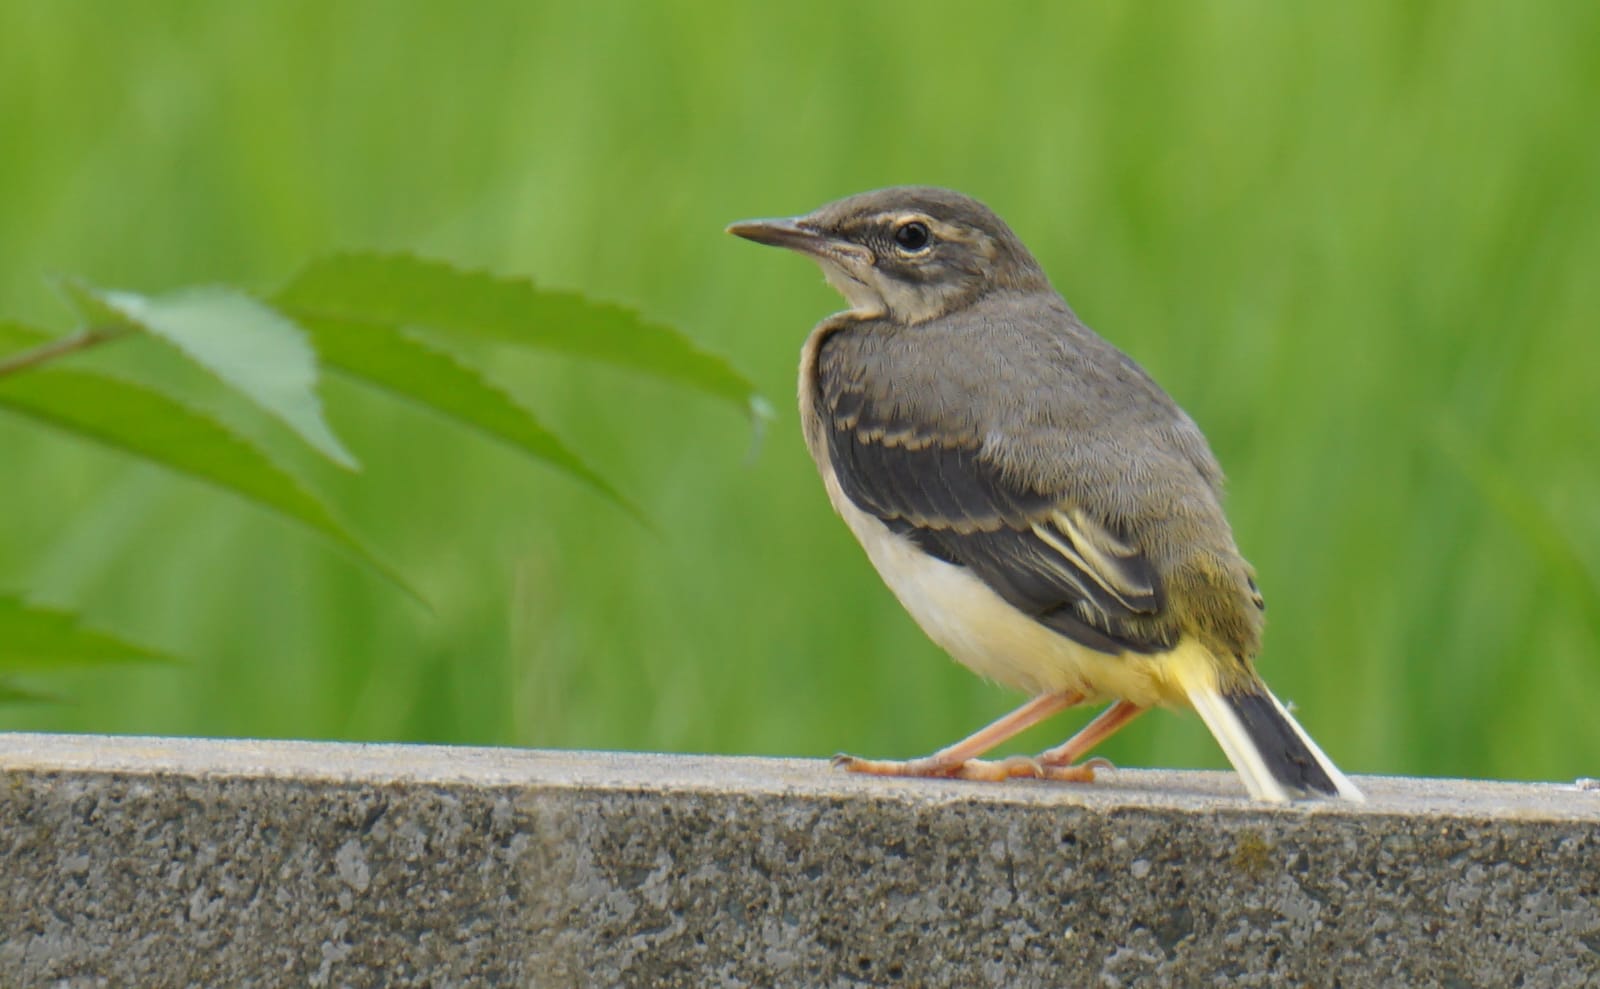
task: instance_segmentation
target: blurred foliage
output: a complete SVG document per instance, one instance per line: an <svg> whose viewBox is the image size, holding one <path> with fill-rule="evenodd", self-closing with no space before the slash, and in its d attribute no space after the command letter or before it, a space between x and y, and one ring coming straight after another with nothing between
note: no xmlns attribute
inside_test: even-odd
<svg viewBox="0 0 1600 989"><path fill-rule="evenodd" d="M302 259L338 249L418 250L635 306L749 369L763 394L789 395L799 341L838 302L807 263L724 238L726 221L802 210L875 185L928 181L979 195L1011 221L1085 320L1144 363L1205 428L1231 478L1230 515L1271 605L1264 674L1348 771L1566 778L1595 773L1600 724L1589 711L1600 692L1600 278L1600 7L1487 3L954 5L438 5L400 2L66 3L0 5L0 244L0 313L64 331L71 323L38 276L63 271L149 292L213 281L265 290L284 283ZM734 752L922 754L1015 703L941 657L904 616L828 508L785 402L770 440L750 459L747 424L724 406L619 368L515 350L485 333L462 350L658 523L652 535L593 491L428 415L336 378L325 385L332 426L365 467L353 478L254 417L226 423L306 474L350 525L438 606L426 615L325 542L260 510L0 414L0 585L81 613L96 628L194 662L98 668L60 679L76 704L0 708L0 723L15 728L425 740ZM1107 746L1121 763L1221 766L1196 718L1153 714ZM178 372L156 346L126 355L154 380ZM1018 746L1043 747L1074 727L1063 717Z"/></svg>
<svg viewBox="0 0 1600 989"><path fill-rule="evenodd" d="M413 596L417 592L339 522L290 462L273 457L189 403L185 388L166 382L150 385L59 366L75 354L141 335L162 342L233 392L233 398L278 421L323 458L353 472L360 466L326 421L317 387L324 358L332 368L491 437L576 478L643 522L639 512L510 397L487 381L478 370L425 336L486 332L510 345L572 351L697 388L758 413L765 405L742 376L671 328L651 324L622 308L405 255L349 254L311 264L269 303L225 286L192 288L154 297L97 288L75 278L63 284L83 328L59 337L13 322L0 322L0 407L241 496L331 539ZM0 609L0 671L8 651L30 656L48 673L64 662L81 662L108 640L55 621L46 640L66 648L35 648L44 613L19 605ZM0 699L29 700L29 693L0 680Z"/></svg>
<svg viewBox="0 0 1600 989"><path fill-rule="evenodd" d="M11 595L0 595L0 702L17 703L58 699L14 681L15 674L54 672L71 666L157 662L167 658L83 627L67 612L31 605Z"/></svg>

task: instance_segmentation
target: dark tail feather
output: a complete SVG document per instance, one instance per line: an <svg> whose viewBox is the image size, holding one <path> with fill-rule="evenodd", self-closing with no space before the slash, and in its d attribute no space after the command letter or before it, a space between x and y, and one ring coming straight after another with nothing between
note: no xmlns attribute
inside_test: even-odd
<svg viewBox="0 0 1600 989"><path fill-rule="evenodd" d="M1225 693L1206 689L1189 691L1192 702L1255 798L1274 801L1283 801L1309 797L1325 797L1364 800L1356 786L1338 769L1260 680L1238 692Z"/></svg>
<svg viewBox="0 0 1600 989"><path fill-rule="evenodd" d="M1263 686L1259 692L1223 695L1224 701L1237 717L1273 779L1291 796L1359 797L1359 793L1322 752L1275 698Z"/></svg>

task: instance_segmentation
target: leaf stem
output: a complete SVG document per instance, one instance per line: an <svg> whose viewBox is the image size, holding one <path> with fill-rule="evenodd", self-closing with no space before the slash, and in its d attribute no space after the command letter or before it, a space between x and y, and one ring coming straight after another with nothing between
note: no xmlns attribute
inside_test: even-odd
<svg viewBox="0 0 1600 989"><path fill-rule="evenodd" d="M126 334L128 328L112 326L89 328L0 359L0 377L29 369L52 360L90 347Z"/></svg>

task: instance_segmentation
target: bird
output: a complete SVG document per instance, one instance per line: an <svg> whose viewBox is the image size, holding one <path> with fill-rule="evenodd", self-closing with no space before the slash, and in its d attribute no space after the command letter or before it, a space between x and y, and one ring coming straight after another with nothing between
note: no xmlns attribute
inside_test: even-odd
<svg viewBox="0 0 1600 989"><path fill-rule="evenodd" d="M931 755L899 762L838 755L834 763L853 773L995 781L1026 778L1089 782L1110 763L1086 756L1101 742L1151 707L1196 710L1254 799L1277 802L1309 798L1362 799L1362 795L1271 692L1255 668L1264 624L1264 601L1222 508L1224 474L1198 426L1139 364L1080 321L1018 236L986 205L959 192L930 186L900 186L857 194L794 217L734 222L726 232L813 258L848 307L818 323L802 345L798 392L804 439L830 501L889 588L929 638L972 672L1031 697L1015 711ZM1079 704L1110 703L1065 743L1031 757L981 758L1026 728Z"/></svg>

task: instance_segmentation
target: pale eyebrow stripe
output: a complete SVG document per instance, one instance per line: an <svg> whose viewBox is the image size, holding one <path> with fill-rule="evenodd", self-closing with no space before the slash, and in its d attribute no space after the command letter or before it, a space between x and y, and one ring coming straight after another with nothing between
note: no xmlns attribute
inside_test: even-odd
<svg viewBox="0 0 1600 989"><path fill-rule="evenodd" d="M888 226L898 226L904 223L914 221L924 223L937 238L949 241L969 242L973 239L968 228L962 225L946 223L922 212L901 210L887 210L871 215L870 223Z"/></svg>

